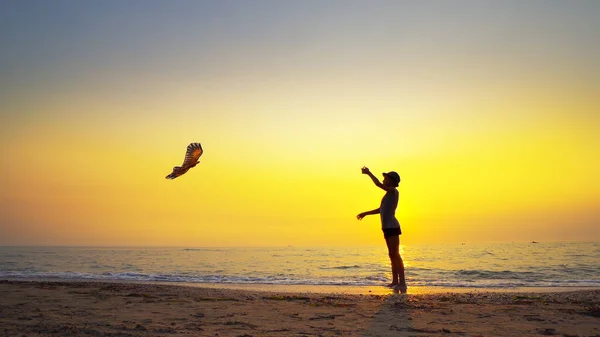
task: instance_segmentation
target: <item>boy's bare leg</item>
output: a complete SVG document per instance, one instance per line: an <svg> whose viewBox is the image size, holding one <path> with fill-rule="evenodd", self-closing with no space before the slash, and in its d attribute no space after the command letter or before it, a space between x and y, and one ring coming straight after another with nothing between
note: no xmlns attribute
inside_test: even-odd
<svg viewBox="0 0 600 337"><path fill-rule="evenodd" d="M397 262L401 261L399 253L399 236L393 236L386 239L386 243L388 248L388 254L390 258L392 273L392 283L387 286L393 287L399 284L399 267L402 265Z"/></svg>
<svg viewBox="0 0 600 337"><path fill-rule="evenodd" d="M400 254L398 254L397 269L399 282L398 286L401 293L406 293L407 289L406 281L405 276L405 270L402 258L401 258Z"/></svg>
<svg viewBox="0 0 600 337"><path fill-rule="evenodd" d="M393 276L392 283L388 286L393 287L397 290L402 293L407 293L407 287L405 277L405 271L403 261L400 255L399 250L399 236L394 236L386 239L386 243L388 247L388 251L390 258L392 266L392 274Z"/></svg>

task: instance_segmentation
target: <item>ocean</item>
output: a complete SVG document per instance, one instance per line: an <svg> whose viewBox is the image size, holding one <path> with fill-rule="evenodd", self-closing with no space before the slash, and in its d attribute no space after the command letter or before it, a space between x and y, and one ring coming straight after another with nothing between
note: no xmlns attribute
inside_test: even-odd
<svg viewBox="0 0 600 337"><path fill-rule="evenodd" d="M385 245L370 247L296 247L252 248L114 247L0 247L0 280L91 280L230 285L255 285L374 287L386 284L391 274ZM449 244L401 246L401 254L405 264L408 287L426 287L430 289L461 288L474 288L484 290L526 288L551 288L560 289L583 288L600 288L600 243L540 243Z"/></svg>

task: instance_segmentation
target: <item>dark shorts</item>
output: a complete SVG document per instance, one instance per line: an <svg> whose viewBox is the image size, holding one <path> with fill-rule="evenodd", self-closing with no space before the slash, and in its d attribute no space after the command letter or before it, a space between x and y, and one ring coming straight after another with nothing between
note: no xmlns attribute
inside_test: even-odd
<svg viewBox="0 0 600 337"><path fill-rule="evenodd" d="M401 231L399 227L395 228L386 228L382 229L384 234L384 238L386 238L386 239L393 236L399 236L401 233Z"/></svg>

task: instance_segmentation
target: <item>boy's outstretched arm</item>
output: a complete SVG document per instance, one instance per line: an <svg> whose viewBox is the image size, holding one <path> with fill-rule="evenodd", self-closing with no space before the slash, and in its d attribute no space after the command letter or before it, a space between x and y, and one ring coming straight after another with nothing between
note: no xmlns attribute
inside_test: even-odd
<svg viewBox="0 0 600 337"><path fill-rule="evenodd" d="M389 188L381 183L377 177L371 173L369 169L367 167L363 167L361 170L363 174L364 174L368 175L376 186L382 189L387 191Z"/></svg>
<svg viewBox="0 0 600 337"><path fill-rule="evenodd" d="M379 207L378 209L370 210L372 211L363 212L357 215L357 219L360 220L366 216L369 215L373 215L381 213Z"/></svg>

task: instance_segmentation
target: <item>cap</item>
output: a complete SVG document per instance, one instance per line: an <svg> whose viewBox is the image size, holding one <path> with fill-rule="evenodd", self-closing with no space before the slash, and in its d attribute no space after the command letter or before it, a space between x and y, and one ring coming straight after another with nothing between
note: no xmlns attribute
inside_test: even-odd
<svg viewBox="0 0 600 337"><path fill-rule="evenodd" d="M396 184L399 184L401 180L401 179L398 173L394 171L392 171L385 173L384 171L383 176L386 177L386 176L393 180Z"/></svg>

